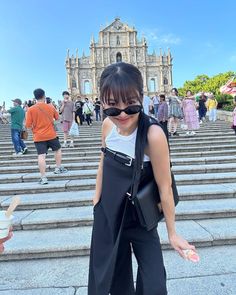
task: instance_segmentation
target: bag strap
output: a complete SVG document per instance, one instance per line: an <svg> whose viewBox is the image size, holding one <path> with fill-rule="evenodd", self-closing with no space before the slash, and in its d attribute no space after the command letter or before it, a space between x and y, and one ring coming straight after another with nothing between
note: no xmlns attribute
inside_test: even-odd
<svg viewBox="0 0 236 295"><path fill-rule="evenodd" d="M142 112L140 115L139 119L137 135L135 145L135 158L133 170L133 174L131 188L130 192L127 192L128 197L130 201L133 201L137 194L140 182L143 165L144 151L146 146L148 142L147 137L148 130L151 125L157 125L163 129L162 125L159 124L157 120L151 117L150 117ZM169 146L169 142L167 137L168 146ZM172 167L171 161L170 163L170 167Z"/></svg>
<svg viewBox="0 0 236 295"><path fill-rule="evenodd" d="M52 120L51 119L47 112L46 112L38 106L37 107L41 112L45 114L50 121L53 126L54 126L54 121Z"/></svg>

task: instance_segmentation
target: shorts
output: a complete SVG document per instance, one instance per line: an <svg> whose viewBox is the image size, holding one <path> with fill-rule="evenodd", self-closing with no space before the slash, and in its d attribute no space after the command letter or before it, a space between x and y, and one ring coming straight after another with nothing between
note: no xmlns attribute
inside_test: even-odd
<svg viewBox="0 0 236 295"><path fill-rule="evenodd" d="M63 121L63 131L65 132L69 132L70 129L72 125L72 121Z"/></svg>
<svg viewBox="0 0 236 295"><path fill-rule="evenodd" d="M52 150L52 151L56 151L60 149L61 147L58 137L55 138L47 141L34 142L37 152L38 155L45 154L47 154L49 148L53 149Z"/></svg>

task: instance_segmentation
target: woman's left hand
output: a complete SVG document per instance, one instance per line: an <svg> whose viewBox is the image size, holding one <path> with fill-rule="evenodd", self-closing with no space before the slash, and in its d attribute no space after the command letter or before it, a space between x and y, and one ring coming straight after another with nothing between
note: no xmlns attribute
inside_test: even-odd
<svg viewBox="0 0 236 295"><path fill-rule="evenodd" d="M172 234L174 235L169 236L169 240L171 245L179 254L182 258L186 259L185 255L183 251L184 250L190 249L195 251L195 246L188 243L189 242L180 236L176 234Z"/></svg>

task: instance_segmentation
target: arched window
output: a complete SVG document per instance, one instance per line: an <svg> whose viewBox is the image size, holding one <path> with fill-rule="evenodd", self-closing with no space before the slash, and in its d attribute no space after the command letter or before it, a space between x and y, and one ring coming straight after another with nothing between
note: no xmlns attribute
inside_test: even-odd
<svg viewBox="0 0 236 295"><path fill-rule="evenodd" d="M119 51L116 55L116 62L122 62L122 56L120 52Z"/></svg>
<svg viewBox="0 0 236 295"><path fill-rule="evenodd" d="M77 86L76 82L73 78L72 83L72 88L76 88Z"/></svg>
<svg viewBox="0 0 236 295"><path fill-rule="evenodd" d="M118 35L116 38L117 43L116 41L117 45L120 45L120 39Z"/></svg>
<svg viewBox="0 0 236 295"><path fill-rule="evenodd" d="M88 80L85 80L84 83L84 94L91 94L91 90L90 83Z"/></svg>
<svg viewBox="0 0 236 295"><path fill-rule="evenodd" d="M149 91L151 92L155 92L156 90L156 83L154 78L151 78L149 82Z"/></svg>
<svg viewBox="0 0 236 295"><path fill-rule="evenodd" d="M168 79L165 77L164 76L163 83L164 85L168 85Z"/></svg>

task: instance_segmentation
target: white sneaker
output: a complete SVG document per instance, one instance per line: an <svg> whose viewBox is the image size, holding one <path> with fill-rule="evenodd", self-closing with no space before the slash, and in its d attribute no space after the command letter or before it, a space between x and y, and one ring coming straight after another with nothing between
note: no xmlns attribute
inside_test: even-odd
<svg viewBox="0 0 236 295"><path fill-rule="evenodd" d="M28 148L26 147L25 147L22 152L22 154L26 154L28 152Z"/></svg>
<svg viewBox="0 0 236 295"><path fill-rule="evenodd" d="M188 136L190 135L190 132L188 130L185 135Z"/></svg>
<svg viewBox="0 0 236 295"><path fill-rule="evenodd" d="M64 142L65 143L61 146L64 148L67 148L68 146L68 144Z"/></svg>
<svg viewBox="0 0 236 295"><path fill-rule="evenodd" d="M201 119L199 123L200 124L202 124L203 123Z"/></svg>
<svg viewBox="0 0 236 295"><path fill-rule="evenodd" d="M39 184L43 185L48 184L48 180L47 177L41 177L40 181L39 179Z"/></svg>
<svg viewBox="0 0 236 295"><path fill-rule="evenodd" d="M71 141L69 147L72 148L74 147L74 143L72 142Z"/></svg>
<svg viewBox="0 0 236 295"><path fill-rule="evenodd" d="M197 134L193 131L192 130L190 134L193 135Z"/></svg>
<svg viewBox="0 0 236 295"><path fill-rule="evenodd" d="M58 168L60 167L56 167L54 171L54 174L59 174L68 172L68 170L66 168L62 167Z"/></svg>

